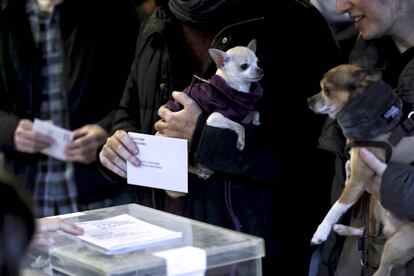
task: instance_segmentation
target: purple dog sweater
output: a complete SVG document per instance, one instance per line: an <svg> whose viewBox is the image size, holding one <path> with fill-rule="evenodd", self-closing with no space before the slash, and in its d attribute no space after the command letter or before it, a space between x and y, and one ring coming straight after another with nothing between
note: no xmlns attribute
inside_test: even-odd
<svg viewBox="0 0 414 276"><path fill-rule="evenodd" d="M195 100L202 110L206 113L210 114L214 112L219 112L224 116L234 121L242 121L250 112L254 111L255 105L263 95L263 90L261 86L258 82L252 84L250 88L250 93L240 92L228 86L226 82L219 75L214 75L209 82L198 82L185 88L183 92L189 95L194 100ZM177 101L169 100L166 105L169 110L174 111L178 111L182 109L182 107Z"/></svg>

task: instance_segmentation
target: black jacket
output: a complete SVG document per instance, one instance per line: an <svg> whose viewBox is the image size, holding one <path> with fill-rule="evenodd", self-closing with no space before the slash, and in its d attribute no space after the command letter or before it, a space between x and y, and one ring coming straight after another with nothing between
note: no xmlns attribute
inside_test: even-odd
<svg viewBox="0 0 414 276"><path fill-rule="evenodd" d="M96 123L106 129L110 129L114 109L121 95L132 59L138 24L132 8L128 1L119 1L115 6L109 1L82 1L72 0L63 2L61 9L61 30L64 43L64 84L67 91L70 130L89 124ZM40 56L32 38L31 29L25 10L25 0L0 0L0 19L0 149L5 153L6 167L21 178L32 189L38 154L33 155L16 152L13 143L13 135L19 120L23 118L33 119L39 116L40 110L39 99L42 89L42 85L39 68ZM88 203L103 199L113 195L120 187L104 179L96 168L96 164L84 165L75 163L75 176L80 203Z"/></svg>
<svg viewBox="0 0 414 276"><path fill-rule="evenodd" d="M321 74L337 63L338 50L327 23L315 8L303 1L278 1L279 8L290 16L304 20L307 24L286 24L283 18L271 18L268 25L262 17L227 26L214 39L210 47L226 50L237 45L247 45L253 38L257 40L257 56L265 73L261 81L265 93L257 106L262 124L258 126L246 125L246 148L241 152L236 149L236 136L233 131L205 126L206 113L200 117L190 148L190 159L202 163L216 172L208 181L189 176L188 215L192 218L235 229L226 204L226 187L230 186L234 213L238 216L243 231L265 237L266 255L271 258L279 257L272 265L296 264L287 268L302 275L307 269L310 249L311 219L314 215L310 209L318 209L320 202L311 196L311 184L321 180L317 167L325 173L327 169L316 155L316 143L320 130L314 123L321 122L307 107L306 98L317 92ZM210 57L205 62L203 72L191 72L190 64L180 25L165 9L158 9L149 19L137 41L136 55L123 97L115 117L113 130L120 129L145 133L154 133L153 124L158 120L157 109L170 99L172 90L180 91L189 85L193 73L207 79L211 77L217 69ZM305 216L298 218L287 208L304 199L310 208ZM312 131L305 130L304 125L312 125ZM107 176L112 174L103 168ZM287 240L280 237L290 236Z"/></svg>

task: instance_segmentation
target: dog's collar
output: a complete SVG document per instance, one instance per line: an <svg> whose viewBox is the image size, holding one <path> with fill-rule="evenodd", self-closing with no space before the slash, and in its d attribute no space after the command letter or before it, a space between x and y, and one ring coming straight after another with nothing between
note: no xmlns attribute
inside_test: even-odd
<svg viewBox="0 0 414 276"><path fill-rule="evenodd" d="M402 113L402 102L394 92L391 87L381 80L375 83L359 96L347 104L337 115L337 120L345 136L353 140L369 140L374 138L381 134L389 132L397 125L400 120Z"/></svg>

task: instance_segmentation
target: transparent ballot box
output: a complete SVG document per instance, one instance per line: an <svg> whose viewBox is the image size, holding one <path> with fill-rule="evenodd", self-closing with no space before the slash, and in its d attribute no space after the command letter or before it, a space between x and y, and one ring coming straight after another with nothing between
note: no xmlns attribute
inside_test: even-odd
<svg viewBox="0 0 414 276"><path fill-rule="evenodd" d="M195 249L203 253L204 268L199 271L191 271L185 275L236 275L262 275L261 259L264 255L264 242L262 238L249 235L174 215L135 204L119 206L88 211L74 214L65 219L77 222L105 219L124 214L128 214L133 217L151 224L173 231L183 233L180 237L146 245L127 253L107 254L98 250L77 238L61 232L47 234L53 236L54 242L51 246L39 245L34 245L29 251L23 265L23 275L74 275L78 276L111 275L115 276L140 275L182 275L170 270L170 263L167 259L160 256L164 252L176 249L180 252L185 248ZM185 266L195 263L190 255L176 255L181 258L178 262Z"/></svg>

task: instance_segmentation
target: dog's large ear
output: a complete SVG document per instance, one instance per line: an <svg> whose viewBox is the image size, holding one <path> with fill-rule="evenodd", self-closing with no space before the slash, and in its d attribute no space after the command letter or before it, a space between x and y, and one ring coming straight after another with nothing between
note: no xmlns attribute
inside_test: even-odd
<svg viewBox="0 0 414 276"><path fill-rule="evenodd" d="M372 84L378 81L382 78L382 70L380 69L362 69L358 71L359 76L359 80L357 86L357 90L361 92L367 88Z"/></svg>
<svg viewBox="0 0 414 276"><path fill-rule="evenodd" d="M248 48L254 52L256 52L256 41L254 38L252 41L251 40L247 46L247 48Z"/></svg>
<svg viewBox="0 0 414 276"><path fill-rule="evenodd" d="M210 55L216 64L218 68L222 68L228 60L229 56L227 53L221 50L213 48L210 48L208 51Z"/></svg>
<svg viewBox="0 0 414 276"><path fill-rule="evenodd" d="M377 68L373 69L371 69L363 70L363 80L366 81L373 83L374 82L379 81L382 77L382 70Z"/></svg>

